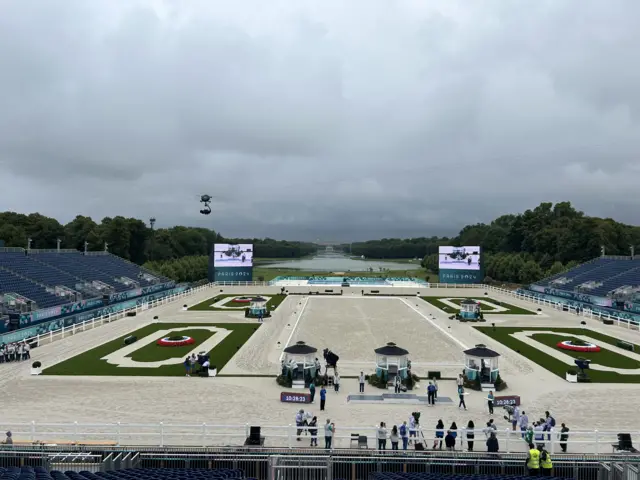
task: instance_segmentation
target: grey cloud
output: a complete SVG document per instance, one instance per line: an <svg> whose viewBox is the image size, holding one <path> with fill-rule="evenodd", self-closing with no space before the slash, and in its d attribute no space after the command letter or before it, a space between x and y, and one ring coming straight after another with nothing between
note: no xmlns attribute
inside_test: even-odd
<svg viewBox="0 0 640 480"><path fill-rule="evenodd" d="M226 235L348 239L386 236L452 234L469 222L488 221L500 214L520 211L544 201L570 200L591 214L609 215L631 223L639 205L629 194L636 184L639 146L640 67L636 61L640 4L631 0L593 1L542 0L528 5L490 0L470 3L398 1L344 2L244 1L237 3L119 0L28 2L5 0L0 18L0 203L3 208L41 212L67 221L78 213L100 217L119 214L158 219L158 225L187 224L215 227ZM198 194L215 195L213 216L199 216Z"/></svg>

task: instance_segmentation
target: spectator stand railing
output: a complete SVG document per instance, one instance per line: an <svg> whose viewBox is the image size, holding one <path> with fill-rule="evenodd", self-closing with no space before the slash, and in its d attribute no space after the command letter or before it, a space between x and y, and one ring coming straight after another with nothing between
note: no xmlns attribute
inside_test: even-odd
<svg viewBox="0 0 640 480"><path fill-rule="evenodd" d="M33 421L29 423L2 423L0 427L12 431L15 444L31 445L100 443L118 445L148 445L162 447L176 445L203 447L219 445L243 445L250 432L250 424L239 425L209 424L170 424L166 423L150 424L106 423L42 423ZM544 440L534 440L534 444L543 443L552 454L562 453L561 444L566 443L568 452L602 454L614 451L613 446L618 444L618 433L625 430L611 431L585 430L577 429L570 431L566 442L561 442L559 428L544 433ZM310 441L311 436L307 434L308 427L268 425L261 425L261 433L267 445L292 449ZM353 434L366 436L368 448L377 448L377 426L344 426L338 425L332 446L339 449L352 447ZM500 452L511 453L528 451L522 432L509 429L496 430ZM430 450L436 437L436 429L420 428L417 438ZM486 451L487 429L476 429L474 443L476 451ZM467 430L462 428L457 431L456 450L467 451ZM318 433L318 445L324 447L324 424L316 426ZM636 438L640 438L640 432L627 432ZM387 438L387 449L391 450L391 443ZM298 429L302 431L298 442Z"/></svg>

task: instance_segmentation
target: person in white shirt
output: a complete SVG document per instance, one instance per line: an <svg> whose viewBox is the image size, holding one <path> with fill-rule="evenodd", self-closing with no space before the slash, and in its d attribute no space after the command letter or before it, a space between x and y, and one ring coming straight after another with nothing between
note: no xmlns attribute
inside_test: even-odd
<svg viewBox="0 0 640 480"><path fill-rule="evenodd" d="M387 436L387 430L384 422L380 422L380 426L377 430L378 448L378 450L385 450L386 448Z"/></svg>
<svg viewBox="0 0 640 480"><path fill-rule="evenodd" d="M337 394L339 392L340 384L340 376L336 370L333 378L334 388L334 389Z"/></svg>
<svg viewBox="0 0 640 480"><path fill-rule="evenodd" d="M457 379L457 386L463 386L464 384L464 378L462 374L461 373Z"/></svg>
<svg viewBox="0 0 640 480"><path fill-rule="evenodd" d="M512 415L512 420L511 418L513 432L517 430L516 429L519 423L519 414L520 416L519 407L515 405Z"/></svg>
<svg viewBox="0 0 640 480"><path fill-rule="evenodd" d="M522 411L520 415L519 416L519 421L520 429L522 433L522 437L524 438L526 432L529 424L529 420L527 415L525 411Z"/></svg>
<svg viewBox="0 0 640 480"><path fill-rule="evenodd" d="M361 371L359 378L359 386L360 390L359 391L360 393L364 393L365 377L364 373Z"/></svg>
<svg viewBox="0 0 640 480"><path fill-rule="evenodd" d="M412 442L411 438L416 438L417 440L417 425L416 420L413 414L411 414L409 420L409 431L410 443Z"/></svg>

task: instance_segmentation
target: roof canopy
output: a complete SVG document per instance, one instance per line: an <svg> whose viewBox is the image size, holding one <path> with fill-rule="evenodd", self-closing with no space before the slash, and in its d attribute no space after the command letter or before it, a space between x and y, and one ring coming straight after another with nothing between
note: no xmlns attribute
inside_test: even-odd
<svg viewBox="0 0 640 480"><path fill-rule="evenodd" d="M312 354L317 352L317 349L311 346L306 345L304 341L300 341L296 343L296 344L286 348L283 350L285 353L297 355L307 355Z"/></svg>
<svg viewBox="0 0 640 480"><path fill-rule="evenodd" d="M472 348L463 352L465 355L483 358L494 358L500 356L500 354L492 350L487 348L484 344L479 344Z"/></svg>
<svg viewBox="0 0 640 480"><path fill-rule="evenodd" d="M402 356L407 355L410 353L405 349L398 347L395 343L391 342L386 344L386 346L378 348L374 350L376 354L380 355L393 356Z"/></svg>
<svg viewBox="0 0 640 480"><path fill-rule="evenodd" d="M461 300L460 304L471 305L471 304L476 305L478 304L478 301L471 299L464 299L462 300Z"/></svg>

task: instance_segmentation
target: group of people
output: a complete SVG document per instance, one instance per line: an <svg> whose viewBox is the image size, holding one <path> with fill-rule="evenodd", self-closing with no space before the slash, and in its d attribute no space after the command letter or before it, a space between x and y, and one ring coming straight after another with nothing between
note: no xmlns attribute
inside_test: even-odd
<svg viewBox="0 0 640 480"><path fill-rule="evenodd" d="M310 412L303 409L300 409L295 418L295 422L297 428L296 441L302 441L302 434L310 436L310 446L318 446L318 418ZM325 449L332 449L332 441L335 434L335 424L330 419L326 419L326 422L323 428L325 441Z"/></svg>
<svg viewBox="0 0 640 480"><path fill-rule="evenodd" d="M204 376L208 376L210 365L210 360L208 355L198 355L192 354L186 357L183 363L187 377L189 377L193 374L203 374Z"/></svg>
<svg viewBox="0 0 640 480"><path fill-rule="evenodd" d="M549 411L545 411L544 418L535 421L530 425L529 418L525 411L520 411L519 407L515 407L511 415L511 421L514 432L519 426L522 437L527 444L535 444L539 450L544 449L546 442L551 440L551 432L556 426L556 421ZM563 453L567 452L567 443L569 435L569 428L562 422L560 432L560 446Z"/></svg>
<svg viewBox="0 0 640 480"><path fill-rule="evenodd" d="M20 342L15 342L7 344L2 344L0 347L0 363L6 363L11 362L22 361L30 359L30 352L31 346L25 341Z"/></svg>

